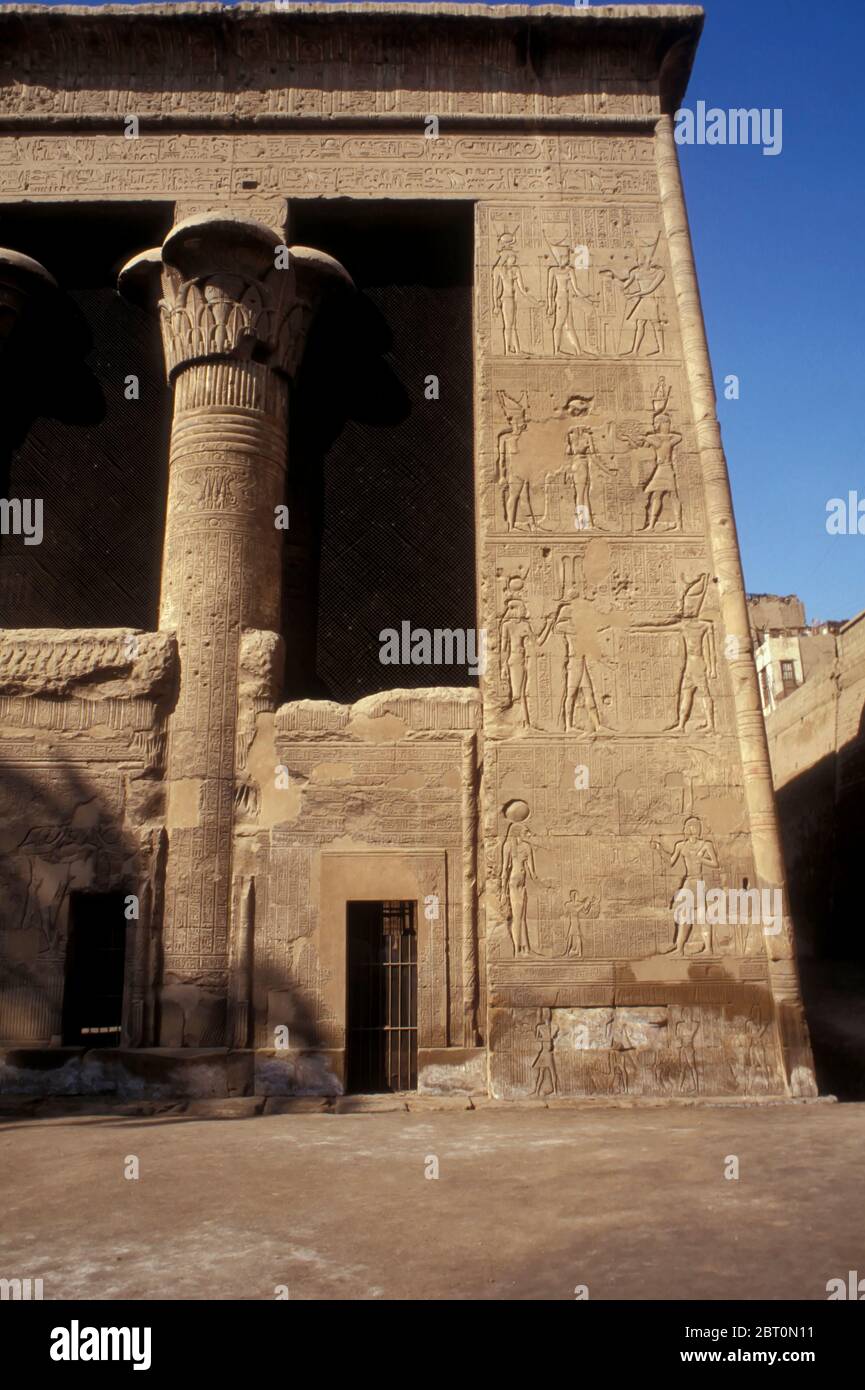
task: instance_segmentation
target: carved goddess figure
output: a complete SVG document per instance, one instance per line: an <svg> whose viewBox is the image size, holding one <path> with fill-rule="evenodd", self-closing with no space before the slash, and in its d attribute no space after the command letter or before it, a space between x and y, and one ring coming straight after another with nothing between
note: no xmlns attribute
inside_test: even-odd
<svg viewBox="0 0 865 1390"><path fill-rule="evenodd" d="M499 239L499 255L493 267L493 301L495 309L502 319L505 354L519 354L521 350L517 321L517 296L521 295L533 304L539 303L525 287L515 252L515 237L511 234L504 234Z"/></svg>
<svg viewBox="0 0 865 1390"><path fill-rule="evenodd" d="M532 727L529 702L529 679L532 667L535 635L525 602L522 597L523 580L514 576L509 582L509 591L502 616L499 621L500 649L500 675L507 692L506 709L517 709L523 727Z"/></svg>
<svg viewBox="0 0 865 1390"><path fill-rule="evenodd" d="M595 526L591 503L592 472L595 467L599 468L610 477L617 471L607 465L597 447L592 428L585 423L594 396L578 393L569 398L564 408L574 423L568 430L566 440L566 453L568 461L567 474L572 484L574 493L575 514L579 529L584 530Z"/></svg>
<svg viewBox="0 0 865 1390"><path fill-rule="evenodd" d="M507 918L515 955L531 954L531 947L528 931L528 880L538 881L531 832L525 822L531 812L527 802L518 799L510 802L503 808L503 814L509 823L503 844L500 880L502 907Z"/></svg>
<svg viewBox="0 0 865 1390"><path fill-rule="evenodd" d="M580 333L585 337L585 321L578 327L577 313L584 303L593 308L597 303L597 299L581 290L577 280L575 267L569 262L570 248L566 245L553 245L551 249L555 262L548 268L546 313L552 321L553 351L557 355L561 353L563 337L570 349L570 355L586 355L594 357L598 354L585 343L580 342Z"/></svg>

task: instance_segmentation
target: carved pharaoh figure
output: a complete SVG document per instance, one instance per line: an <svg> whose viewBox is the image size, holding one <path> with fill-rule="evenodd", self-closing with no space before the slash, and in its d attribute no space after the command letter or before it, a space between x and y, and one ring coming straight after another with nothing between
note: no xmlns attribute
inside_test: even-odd
<svg viewBox="0 0 865 1390"><path fill-rule="evenodd" d="M680 1066L680 1081L679 1088L683 1093L687 1088L695 1093L699 1091L699 1076L696 1057L695 1042L700 1025L699 1019L694 1019L689 1010L683 1010L682 1015L676 1025L675 1030Z"/></svg>
<svg viewBox="0 0 865 1390"><path fill-rule="evenodd" d="M544 1010L542 1020L535 1026L535 1037L538 1043L538 1050L532 1062L532 1069L536 1074L534 1094L542 1098L546 1095L555 1095L558 1090L558 1078L554 1053L555 1042L560 1030L552 1021L552 1010L548 1008Z"/></svg>
<svg viewBox="0 0 865 1390"><path fill-rule="evenodd" d="M675 844L669 856L670 868L682 865L684 873L671 901L674 912L675 932L674 941L663 953L675 952L683 956L693 928L693 909L700 896L700 885L705 886L703 877L706 866L716 869L720 866L713 841L703 838L701 820L692 815L684 822L684 835ZM705 921L702 925L703 941L692 948L694 954L711 949L711 935L709 923ZM654 839L651 846L661 852L665 852L660 842Z"/></svg>
<svg viewBox="0 0 865 1390"><path fill-rule="evenodd" d="M641 529L645 531L653 531L659 523L667 500L671 502L673 517L662 529L671 530L680 530L682 526L682 510L674 464L674 453L677 445L682 442L683 435L673 431L671 417L663 412L657 418L652 430L642 436L642 444L653 449L655 456L655 466L643 490L647 499L645 523Z"/></svg>
<svg viewBox="0 0 865 1390"><path fill-rule="evenodd" d="M700 614L708 591L709 575L704 573L692 580L685 581L679 608L671 617L650 623L636 623L635 627L642 630L660 632L671 629L677 629L682 639L682 663L678 685L676 722L668 726L668 732L685 732L697 696L701 698L704 714L703 731L712 732L715 728L714 700L709 682L717 677L714 625L711 620L702 618Z"/></svg>

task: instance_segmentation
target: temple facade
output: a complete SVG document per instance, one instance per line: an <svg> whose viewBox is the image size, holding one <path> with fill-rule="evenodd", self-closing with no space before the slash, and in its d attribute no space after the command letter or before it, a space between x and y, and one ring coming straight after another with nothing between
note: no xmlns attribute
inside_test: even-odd
<svg viewBox="0 0 865 1390"><path fill-rule="evenodd" d="M109 248L120 275L98 302L130 328L98 368L119 419L135 418L111 506L135 489L134 447L166 481L155 621L76 627L49 584L68 524L45 446L45 498L13 493L26 432L8 440L0 619L0 1079L5 1090L133 1095L318 1095L406 1089L496 1097L807 1097L815 1094L741 566L673 131L703 19L695 6L540 7L193 4L100 9L2 6L0 21L0 370L38 382L72 289L77 245L45 230L73 225ZM416 421L417 450L448 393L438 389L463 332L470 428L452 431L468 458L473 581L460 586L474 622L426 630L411 608L356 590L378 676L349 699L316 681L317 552L290 488L307 461L297 430L315 337L320 364L350 336L356 361L374 350L365 334L363 256L410 208L416 229L402 243L435 304L437 263L469 228L471 310L461 330L432 347L402 417ZM445 520L423 563L440 593L452 564L441 474L452 446L437 445L418 486L420 512ZM366 476L402 486L386 420L365 434L346 486L362 519ZM149 353L160 354L167 436L150 445L135 393ZM103 540L97 505L76 568L82 575ZM432 662L454 678L419 685L415 672ZM159 240L112 235L137 223ZM410 351L395 329L388 362Z"/></svg>

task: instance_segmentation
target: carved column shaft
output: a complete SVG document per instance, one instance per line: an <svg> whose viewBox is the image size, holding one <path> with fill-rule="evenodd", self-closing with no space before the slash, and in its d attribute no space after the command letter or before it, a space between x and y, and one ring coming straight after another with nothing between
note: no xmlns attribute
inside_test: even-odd
<svg viewBox="0 0 865 1390"><path fill-rule="evenodd" d="M269 227L211 213L176 225L160 250L136 258L123 271L120 287L133 292L158 285L165 360L174 396L159 627L177 632L181 683L170 722L167 758L169 850L165 888L163 1022L160 1040L210 1046L224 1041L233 929L251 941L252 923L231 924L233 835L237 757L239 652L245 629L279 630L281 599L281 532L275 524L285 493L288 382L298 364L323 282L346 276L331 258L298 247L289 253Z"/></svg>
<svg viewBox="0 0 865 1390"><path fill-rule="evenodd" d="M249 628L279 629L281 533L275 527L275 508L283 502L286 459L287 383L268 367L254 362L218 361L191 365L176 379L160 616L160 627L177 630L181 667L180 691L170 725L167 772L183 822L170 826L173 844L166 890L166 970L182 977L201 971L221 972L211 983L221 989L227 964L235 776L238 658L242 630Z"/></svg>

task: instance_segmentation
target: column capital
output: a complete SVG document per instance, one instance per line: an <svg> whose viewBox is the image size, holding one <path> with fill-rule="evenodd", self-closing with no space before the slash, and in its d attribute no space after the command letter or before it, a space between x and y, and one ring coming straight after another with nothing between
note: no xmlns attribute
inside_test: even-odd
<svg viewBox="0 0 865 1390"><path fill-rule="evenodd" d="M189 365L216 360L262 363L290 378L295 374L302 355L310 323L324 293L340 284L351 287L352 281L341 265L325 253L305 247L286 247L272 228L225 213L210 213L187 218L172 229L161 247L143 252L124 265L117 284L122 295L146 304L158 303L169 382Z"/></svg>
<svg viewBox="0 0 865 1390"><path fill-rule="evenodd" d="M23 310L27 300L46 291L57 288L56 281L40 263L25 255L6 248L0 248L0 348L11 334Z"/></svg>

